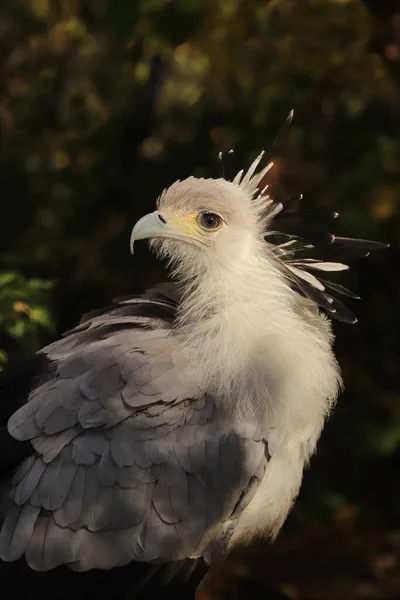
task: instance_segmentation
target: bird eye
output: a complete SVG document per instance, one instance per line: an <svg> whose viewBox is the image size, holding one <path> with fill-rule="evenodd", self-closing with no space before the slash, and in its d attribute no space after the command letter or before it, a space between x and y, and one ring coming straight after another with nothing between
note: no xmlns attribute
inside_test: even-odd
<svg viewBox="0 0 400 600"><path fill-rule="evenodd" d="M218 214L211 212L201 212L198 216L197 220L199 224L203 229L212 230L216 230L220 228L222 224L222 218Z"/></svg>

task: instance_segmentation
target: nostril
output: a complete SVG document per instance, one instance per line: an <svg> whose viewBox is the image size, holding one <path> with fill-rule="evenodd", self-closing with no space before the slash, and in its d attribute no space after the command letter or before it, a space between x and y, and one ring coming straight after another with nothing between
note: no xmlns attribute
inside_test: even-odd
<svg viewBox="0 0 400 600"><path fill-rule="evenodd" d="M167 224L167 221L165 217L160 213L157 214L158 218L162 223Z"/></svg>

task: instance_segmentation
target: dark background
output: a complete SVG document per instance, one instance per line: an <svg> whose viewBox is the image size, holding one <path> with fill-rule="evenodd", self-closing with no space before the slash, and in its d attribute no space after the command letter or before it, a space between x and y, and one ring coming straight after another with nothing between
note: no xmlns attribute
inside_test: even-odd
<svg viewBox="0 0 400 600"><path fill-rule="evenodd" d="M237 169L247 166L258 151L269 146L292 107L295 111L294 123L275 156L275 175L291 193L303 192L305 206L337 209L336 233L391 242L392 246L354 265L344 282L363 297L358 303L350 302L360 321L356 326L335 324L337 354L343 370L346 389L328 425L296 505L275 546L249 549L215 581L229 598L237 597L242 584L252 598L251 582L271 581L295 600L399 599L400 595L400 449L399 339L400 41L399 2L348 0L2 0L0 8L0 110L1 132L0 181L0 362L4 364L37 348L76 323L83 312L108 302L112 297L139 291L165 276L162 268L141 244L134 258L129 255L129 233L136 219L153 208L157 195L174 180L190 175L219 176L216 152L236 148Z"/></svg>

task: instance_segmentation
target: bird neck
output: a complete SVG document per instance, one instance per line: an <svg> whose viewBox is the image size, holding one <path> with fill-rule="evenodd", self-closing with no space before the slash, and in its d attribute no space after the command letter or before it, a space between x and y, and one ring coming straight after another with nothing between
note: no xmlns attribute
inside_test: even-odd
<svg viewBox="0 0 400 600"><path fill-rule="evenodd" d="M259 363L263 346L267 341L285 334L281 324L287 321L287 315L290 311L293 295L273 261L260 254L256 260L231 261L229 264L209 263L195 278L181 282L183 294L178 313L176 329L190 355L191 363L201 366L198 371L203 374L205 387L210 388L220 395L230 393L247 371L250 364L253 372Z"/></svg>
<svg viewBox="0 0 400 600"><path fill-rule="evenodd" d="M256 260L226 265L212 265L194 280L182 282L183 295L178 311L175 333L183 340L182 350L196 372L200 385L246 419L253 419L260 423L272 423L280 421L283 412L289 411L288 419L306 423L322 419L327 412L332 399L336 396L339 378L337 366L331 350L330 326L324 317L306 307L296 293L291 290L273 259L261 253Z"/></svg>

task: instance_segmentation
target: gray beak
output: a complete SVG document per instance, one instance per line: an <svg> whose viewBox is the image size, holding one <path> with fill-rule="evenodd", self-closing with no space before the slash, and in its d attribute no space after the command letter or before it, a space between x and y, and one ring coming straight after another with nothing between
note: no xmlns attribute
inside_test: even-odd
<svg viewBox="0 0 400 600"><path fill-rule="evenodd" d="M195 229L191 229L186 223L181 220L172 218L167 220L163 213L159 211L154 211L141 218L135 225L132 231L130 241L130 248L132 255L134 252L134 243L139 240L154 238L167 238L172 239L190 244L199 246L208 244L207 240L198 235Z"/></svg>
<svg viewBox="0 0 400 600"><path fill-rule="evenodd" d="M167 221L163 215L158 211L153 212L148 214L141 218L135 225L132 231L130 239L130 248L131 254L134 254L134 243L138 240L149 239L155 237L168 237L168 232L169 230Z"/></svg>

